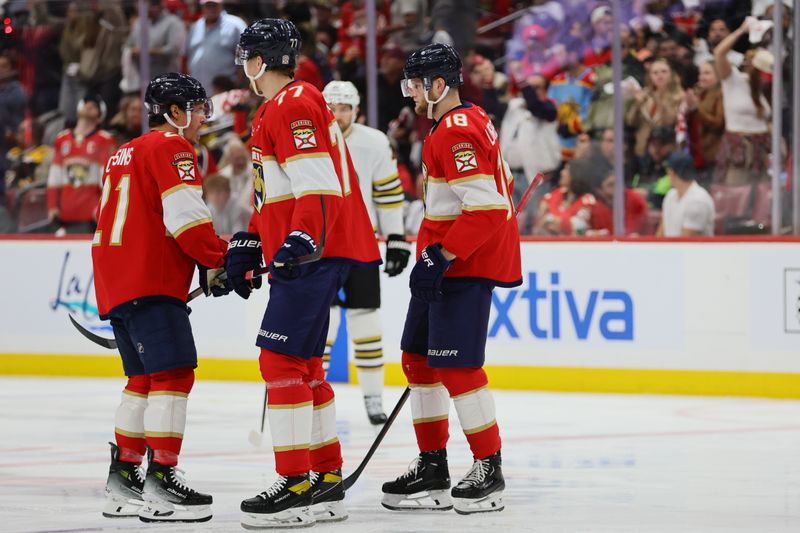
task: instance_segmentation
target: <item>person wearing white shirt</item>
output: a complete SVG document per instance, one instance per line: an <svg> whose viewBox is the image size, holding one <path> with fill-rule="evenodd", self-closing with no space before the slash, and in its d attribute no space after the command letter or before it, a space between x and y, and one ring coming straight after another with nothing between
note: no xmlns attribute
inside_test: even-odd
<svg viewBox="0 0 800 533"><path fill-rule="evenodd" d="M386 257L384 270L390 277L398 275L407 266L410 254L410 244L405 240L403 221L404 193L398 176L397 165L387 137L383 132L355 122L360 101L357 89L351 82L332 81L323 89L323 96L330 107L342 132L359 180L361 192L375 232L386 237ZM354 345L356 369L363 393L368 417L372 424L384 424L387 419L382 406L382 397L384 376L382 342L382 331L379 313L380 303L380 278L378 265L364 268L353 268L344 282L344 300L337 303L346 309L348 329ZM323 357L323 364L326 369L338 329L341 313L335 305L331 313L329 335Z"/></svg>
<svg viewBox="0 0 800 533"><path fill-rule="evenodd" d="M675 151L668 158L666 164L668 174L673 188L667 194L663 202L662 211L662 220L657 231L657 236L666 237L709 236L714 234L715 208L711 195L694 180L694 167L692 157L684 151Z"/></svg>
<svg viewBox="0 0 800 533"><path fill-rule="evenodd" d="M248 25L240 18L227 13L223 8L222 0L199 0L203 16L191 25L186 42L186 52L188 70L191 76L195 78L210 92L213 78L221 75L234 79L237 67L231 59L234 55L240 35Z"/></svg>

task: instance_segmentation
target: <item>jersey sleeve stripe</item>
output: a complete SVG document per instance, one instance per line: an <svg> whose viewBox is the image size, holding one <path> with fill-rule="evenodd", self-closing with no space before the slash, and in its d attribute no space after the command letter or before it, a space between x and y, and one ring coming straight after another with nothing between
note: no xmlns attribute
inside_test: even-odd
<svg viewBox="0 0 800 533"><path fill-rule="evenodd" d="M321 156L305 157L288 162L284 167L284 172L288 175L293 193L296 199L308 194L334 194L342 197L342 188L333 163L329 155L326 153Z"/></svg>
<svg viewBox="0 0 800 533"><path fill-rule="evenodd" d="M433 221L450 221L455 220L457 219L459 215L432 215L426 214L424 218Z"/></svg>
<svg viewBox="0 0 800 533"><path fill-rule="evenodd" d="M179 184L175 186L168 189L161 194L162 201L168 197L182 190L191 189L196 189L202 192L202 186L198 185Z"/></svg>
<svg viewBox="0 0 800 533"><path fill-rule="evenodd" d="M377 185L373 187L373 190L379 192L391 190L397 188L401 188L402 186L400 180L397 178L390 182L384 185Z"/></svg>
<svg viewBox="0 0 800 533"><path fill-rule="evenodd" d="M463 208L464 211L476 211L499 210L508 210L508 204L490 204L486 205L468 205L470 206L465 205Z"/></svg>
<svg viewBox="0 0 800 533"><path fill-rule="evenodd" d="M405 199L403 194L395 194L393 195L374 199L374 203L379 207L387 204L392 204L397 202L401 202Z"/></svg>
<svg viewBox="0 0 800 533"><path fill-rule="evenodd" d="M379 198L383 197L392 196L403 193L402 187L398 185L398 186L390 190L382 191L377 191L373 192L373 198Z"/></svg>
<svg viewBox="0 0 800 533"><path fill-rule="evenodd" d="M400 207L404 206L403 205L403 201L396 201L398 202L384 203L379 203L377 204L377 208L382 209L392 209Z"/></svg>
<svg viewBox="0 0 800 533"><path fill-rule="evenodd" d="M486 174L474 174L472 175L466 176L455 179L449 180L448 182L451 186L477 180L485 180L494 181L494 176Z"/></svg>
<svg viewBox="0 0 800 533"><path fill-rule="evenodd" d="M376 180L373 181L373 186L377 188L383 185L386 185L390 183L396 179L400 179L398 177L398 173L396 172L384 178Z"/></svg>
<svg viewBox="0 0 800 533"><path fill-rule="evenodd" d="M177 189L162 199L164 226L176 238L181 233L195 226L211 220L211 213L202 199L202 188L197 186L186 186L179 189L175 187L165 192Z"/></svg>
<svg viewBox="0 0 800 533"><path fill-rule="evenodd" d="M282 195L274 197L269 197L265 200L265 204L275 203L294 198L294 194L290 193L288 194Z"/></svg>
<svg viewBox="0 0 800 533"><path fill-rule="evenodd" d="M330 159L330 154L327 152L312 152L314 153L301 154L295 155L287 158L280 166L286 167L292 162L299 161L307 159L316 159L325 158Z"/></svg>

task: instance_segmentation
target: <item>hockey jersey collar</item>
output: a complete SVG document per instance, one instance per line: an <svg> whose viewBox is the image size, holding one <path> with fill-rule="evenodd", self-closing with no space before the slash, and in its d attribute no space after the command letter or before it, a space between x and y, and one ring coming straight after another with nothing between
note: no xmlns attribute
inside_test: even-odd
<svg viewBox="0 0 800 533"><path fill-rule="evenodd" d="M451 113L455 112L462 109L468 109L473 107L473 104L465 101L459 105L449 110L442 115L439 120L435 121L430 131L431 135L435 131L439 124L445 117Z"/></svg>

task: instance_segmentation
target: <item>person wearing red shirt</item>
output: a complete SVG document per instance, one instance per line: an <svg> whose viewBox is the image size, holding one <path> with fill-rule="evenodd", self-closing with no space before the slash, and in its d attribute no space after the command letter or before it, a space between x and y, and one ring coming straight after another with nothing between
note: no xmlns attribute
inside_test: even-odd
<svg viewBox="0 0 800 533"><path fill-rule="evenodd" d="M521 284L520 242L512 199L513 177L500 152L497 133L484 109L460 99L459 86L463 83L461 58L453 47L434 43L410 54L404 68L403 92L414 99L416 113L435 120L424 142L422 157L425 186L425 211L417 242L417 262L410 275L411 298L401 342L403 369L411 389L412 416L420 453L408 472L383 485L383 506L393 510L455 510L463 514L503 510L504 481L501 468L500 439L493 400L483 366L493 287L512 287ZM447 462L448 416L451 397L474 458L472 469L451 491Z"/></svg>
<svg viewBox="0 0 800 533"><path fill-rule="evenodd" d="M266 99L254 117L251 141L254 176L254 232L239 232L232 237L226 259L226 272L236 293L246 299L261 280L247 277L266 258L270 273L270 295L256 342L261 351L258 363L268 391L267 407L278 478L267 490L241 503L242 524L246 529L312 525L317 521L335 521L347 518L342 483L342 457L336 430L334 393L323 372L322 359L329 326L329 309L350 268L380 264L380 255L356 174L342 131L321 93L311 84L293 79L301 43L300 35L293 23L282 19L261 19L241 33L236 59L249 79L254 93Z"/></svg>
<svg viewBox="0 0 800 533"><path fill-rule="evenodd" d="M534 234L541 235L584 235L590 223L592 209L596 201L594 196L591 192L592 186L589 178L584 171L583 158L575 158L565 164L561 172L561 178L558 188L544 195L541 201Z"/></svg>
<svg viewBox="0 0 800 533"><path fill-rule="evenodd" d="M197 356L186 301L196 264L200 270L200 283L206 294L223 295L231 290L219 280L227 243L215 234L209 210L202 199L202 182L192 144L197 141L199 128L211 114L205 91L198 81L182 74L166 73L151 80L145 95L151 131L119 147L105 165L102 194L92 246L95 291L101 318L109 318L128 380L115 419L116 444L112 444L105 517L138 516L144 522L179 521L197 522L210 520L212 497L187 487L176 471L186 420L187 399L193 385ZM146 448L148 452L148 468L144 479L140 467Z"/></svg>
<svg viewBox="0 0 800 533"><path fill-rule="evenodd" d="M85 96L79 103L77 110L78 121L75 127L62 132L55 138L54 155L49 171L47 185L48 217L52 223L56 223L68 233L92 233L96 227L95 213L101 197L101 178L106 161L115 148L115 139L111 133L98 128L105 116L105 103L96 95Z"/></svg>
<svg viewBox="0 0 800 533"><path fill-rule="evenodd" d="M587 235L614 235L613 210L615 176L612 166L602 157L587 157L585 163L586 173L590 174L596 201L592 207L589 228L586 232ZM624 191L624 235L638 235L644 231L647 220L648 209L646 199L634 189L626 187Z"/></svg>

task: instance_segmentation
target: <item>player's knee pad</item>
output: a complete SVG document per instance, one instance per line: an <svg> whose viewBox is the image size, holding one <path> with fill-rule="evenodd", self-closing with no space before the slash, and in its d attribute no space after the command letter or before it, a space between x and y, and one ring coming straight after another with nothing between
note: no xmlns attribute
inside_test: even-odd
<svg viewBox="0 0 800 533"><path fill-rule="evenodd" d="M259 360L261 375L269 388L278 388L302 384L307 377L308 373L308 365L307 360L294 356L282 354L266 349L262 348Z"/></svg>
<svg viewBox="0 0 800 533"><path fill-rule="evenodd" d="M455 397L488 385L488 377L482 367L472 367L468 368L441 368L437 369L442 383L447 389L451 397Z"/></svg>
<svg viewBox="0 0 800 533"><path fill-rule="evenodd" d="M154 391L172 391L187 394L191 391L195 380L194 369L190 367L183 367L154 373L150 374L150 387L151 393Z"/></svg>
<svg viewBox="0 0 800 533"><path fill-rule="evenodd" d="M402 357L402 367L409 384L432 384L440 382L440 378L438 373L438 369L429 368L427 361L427 357L421 355L408 352L403 352Z"/></svg>
<svg viewBox="0 0 800 533"><path fill-rule="evenodd" d="M151 385L151 380L149 374L141 374L143 375L129 376L125 388L125 390L141 395L146 396L149 392Z"/></svg>
<svg viewBox="0 0 800 533"><path fill-rule="evenodd" d="M487 386L488 380L483 368L448 368L439 370L442 380L451 397L463 430L468 438L496 425L495 404L492 395ZM487 445L494 446L491 442ZM496 427L492 430L496 433Z"/></svg>

